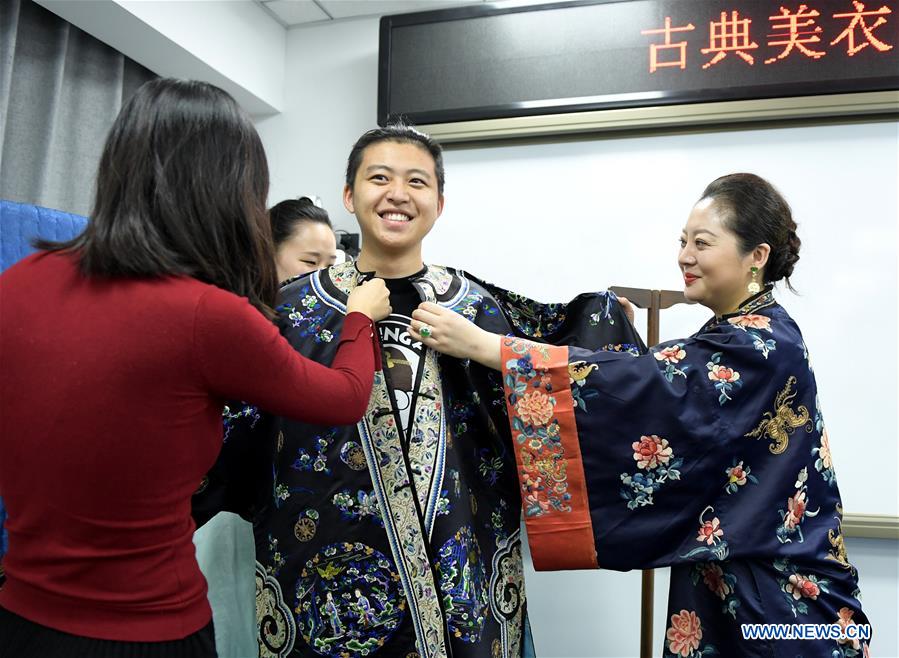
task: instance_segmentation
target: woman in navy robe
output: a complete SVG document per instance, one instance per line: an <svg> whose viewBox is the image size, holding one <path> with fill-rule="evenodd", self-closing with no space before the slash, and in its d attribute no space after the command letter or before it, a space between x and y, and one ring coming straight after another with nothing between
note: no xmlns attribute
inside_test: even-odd
<svg viewBox="0 0 899 658"><path fill-rule="evenodd" d="M416 309L410 333L434 349L501 370L517 459L520 490L535 568L544 570L590 568L622 570L672 567L664 657L732 656L848 658L867 655L870 627L859 600L856 569L849 563L842 535L842 507L812 366L799 327L773 297L773 283L789 280L799 256L800 243L788 204L768 182L752 174L734 174L712 181L695 205L682 232L678 263L685 281L684 296L709 308L715 315L691 337L659 344L643 356L551 346L490 334L428 303ZM763 629L752 624L781 625Z"/></svg>

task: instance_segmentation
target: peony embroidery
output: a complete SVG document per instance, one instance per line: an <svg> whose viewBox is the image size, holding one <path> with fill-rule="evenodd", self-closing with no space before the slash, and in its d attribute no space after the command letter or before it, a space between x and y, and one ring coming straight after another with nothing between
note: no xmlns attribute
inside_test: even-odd
<svg viewBox="0 0 899 658"><path fill-rule="evenodd" d="M728 320L730 324L744 331L752 338L754 348L762 353L763 357L767 359L770 352L776 350L776 341L769 338L767 339L762 336L761 331L773 332L770 325L771 320L766 316L750 314L735 317Z"/></svg>
<svg viewBox="0 0 899 658"><path fill-rule="evenodd" d="M783 522L776 532L778 539L781 543L791 543L793 537L797 535L801 544L804 540L801 528L801 523L806 516L813 517L819 513L820 508L812 513L808 508L807 489L807 468L803 468L798 475L795 485L797 491L787 499L786 509L778 510Z"/></svg>
<svg viewBox="0 0 899 658"><path fill-rule="evenodd" d="M552 417L553 413L553 403L550 397L540 390L535 390L524 393L516 403L515 407L516 411L523 421L536 426L541 425L546 425Z"/></svg>
<svg viewBox="0 0 899 658"><path fill-rule="evenodd" d="M794 574L789 577L785 590L796 600L803 598L807 598L815 601L821 590L816 582L808 578L798 574Z"/></svg>
<svg viewBox="0 0 899 658"><path fill-rule="evenodd" d="M632 443L634 452L633 457L637 462L638 469L653 469L657 467L661 464L668 464L673 452L666 439L662 439L655 435L641 436L640 441Z"/></svg>
<svg viewBox="0 0 899 658"><path fill-rule="evenodd" d="M743 329L759 329L771 332L770 323L770 319L766 316L754 314L747 314L730 318L729 317L728 322L733 325Z"/></svg>
<svg viewBox="0 0 899 658"><path fill-rule="evenodd" d="M856 626L856 623L852 619L855 612L846 607L842 607L839 611L838 618L836 623L839 625L843 635L850 635L846 632L849 626ZM837 643L845 645L847 644L857 651L860 647L860 641L855 637L851 638L847 637L844 639L839 639ZM853 635L860 635L857 632Z"/></svg>
<svg viewBox="0 0 899 658"><path fill-rule="evenodd" d="M727 541L723 539L725 533L717 516L706 518L707 514L715 512L713 506L707 506L699 516L699 528L695 540L701 543L701 546L693 549L681 557L687 559L706 554L710 554L712 558L719 561L727 558L728 550Z"/></svg>
<svg viewBox="0 0 899 658"><path fill-rule="evenodd" d="M732 591L729 585L725 580L723 571L719 565L715 563L707 563L703 571L703 580L706 585L715 595L724 600L728 594Z"/></svg>
<svg viewBox="0 0 899 658"><path fill-rule="evenodd" d="M737 492L739 488L745 486L749 481L754 484L758 484L758 480L755 476L751 474L751 470L748 466L744 466L744 462L741 460L725 470L727 481L725 485L725 489L728 494L732 494Z"/></svg>
<svg viewBox="0 0 899 658"><path fill-rule="evenodd" d="M697 537L697 541L704 542L711 546L713 545L723 536L724 532L720 527L720 522L717 516L712 519L712 520L703 522L699 530Z"/></svg>
<svg viewBox="0 0 899 658"><path fill-rule="evenodd" d="M817 457L814 463L815 468L829 485L834 486L836 483L836 478L833 466L831 449L830 449L828 432L826 427L822 427L821 432L821 438L819 446L812 448L812 455Z"/></svg>
<svg viewBox="0 0 899 658"><path fill-rule="evenodd" d="M633 474L620 473L621 483L620 496L627 501L628 510L653 504L653 494L658 491L666 481L680 479L680 469L683 464L683 459L674 457L673 449L665 438L654 435L642 435L639 440L632 443L633 457L639 471Z"/></svg>
<svg viewBox="0 0 899 658"><path fill-rule="evenodd" d="M721 609L723 613L728 614L735 619L737 609L740 605L740 601L735 593L737 581L736 576L726 571L727 562L697 562L692 568L690 577L693 585L697 586L701 580L710 591L721 600Z"/></svg>
<svg viewBox="0 0 899 658"><path fill-rule="evenodd" d="M553 389L552 378L546 369L535 369L530 349L548 360L548 355L542 355L538 345L515 340L511 345L519 357L506 362L507 373L504 382L511 411L511 424L520 462L521 491L525 517L540 516L551 513L571 511L571 495L568 490L567 463L558 420L554 417L556 401L550 394Z"/></svg>
<svg viewBox="0 0 899 658"><path fill-rule="evenodd" d="M694 651L698 650L703 635L700 619L694 611L684 610L671 616L671 624L666 633L668 649L672 654L686 658L692 656Z"/></svg>
<svg viewBox="0 0 899 658"><path fill-rule="evenodd" d="M813 574L799 573L794 565L786 558L779 558L772 563L776 570L782 573L787 578L778 578L779 585L795 617L808 614L807 600L815 601L821 593L829 593L830 581L826 579Z"/></svg>
<svg viewBox="0 0 899 658"><path fill-rule="evenodd" d="M708 377L713 383L714 387L719 391L719 396L718 401L721 406L732 399L730 395L732 389L741 387L743 383L740 378L740 373L735 370L720 363L722 352L717 352L711 356L711 360L707 363Z"/></svg>
<svg viewBox="0 0 899 658"><path fill-rule="evenodd" d="M686 364L679 368L678 365L685 359L687 354L681 342L658 350L653 352L654 358L660 362L660 365L664 365L663 375L668 382L673 382L674 376L680 376L686 378L686 372L690 366Z"/></svg>

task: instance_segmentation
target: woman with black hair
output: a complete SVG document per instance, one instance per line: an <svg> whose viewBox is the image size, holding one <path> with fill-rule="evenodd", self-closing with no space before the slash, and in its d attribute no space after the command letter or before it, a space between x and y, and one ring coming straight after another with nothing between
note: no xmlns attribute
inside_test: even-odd
<svg viewBox="0 0 899 658"><path fill-rule="evenodd" d="M265 207L269 176L262 144L249 118L228 94L206 83L161 79L144 84L124 106L110 131L99 166L95 204L86 232L67 243L41 243L42 250L7 270L0 278L0 351L4 357L0 390L0 487L8 512L9 551L4 560L8 581L0 592L0 653L18 658L94 656L215 657L210 608L192 544L191 495L216 458L222 443L222 409L225 399L243 399L278 414L324 424L356 423L366 409L378 355L373 323L390 313L384 281L366 283L350 296L340 347L330 369L299 356L270 322L277 285L270 229Z"/></svg>
<svg viewBox="0 0 899 658"><path fill-rule="evenodd" d="M282 284L295 277L334 265L337 259L337 243L329 216L326 210L318 206L308 197L280 201L269 210L275 253L278 279Z"/></svg>
<svg viewBox="0 0 899 658"><path fill-rule="evenodd" d="M434 349L502 371L532 557L537 570L600 568L623 570L671 567L668 619L663 656L685 658L708 656L855 658L868 655L870 628L859 598L857 572L848 559L842 533L842 505L814 374L800 329L773 295L774 283L788 281L799 258L800 242L789 205L770 183L753 174L731 174L709 184L693 208L682 231L678 259L688 299L706 306L715 315L693 336L660 344L641 356L541 344L490 334L452 312L428 303L413 312L412 336Z"/></svg>

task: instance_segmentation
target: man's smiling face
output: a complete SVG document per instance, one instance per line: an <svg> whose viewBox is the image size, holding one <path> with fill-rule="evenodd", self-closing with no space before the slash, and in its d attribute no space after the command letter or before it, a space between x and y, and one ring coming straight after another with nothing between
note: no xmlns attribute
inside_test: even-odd
<svg viewBox="0 0 899 658"><path fill-rule="evenodd" d="M419 251L423 239L430 231L443 209L443 197L439 194L434 159L426 149L413 143L382 141L366 147L352 186L345 186L344 201L346 209L355 215L359 223L363 240L363 249L375 250L383 254L402 257Z"/></svg>

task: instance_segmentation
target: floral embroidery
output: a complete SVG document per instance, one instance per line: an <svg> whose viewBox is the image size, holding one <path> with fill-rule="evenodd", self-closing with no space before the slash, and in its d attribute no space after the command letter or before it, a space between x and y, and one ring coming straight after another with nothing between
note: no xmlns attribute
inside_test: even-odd
<svg viewBox="0 0 899 658"><path fill-rule="evenodd" d="M720 527L720 520L715 516L711 521L704 521L699 530L696 540L700 542L704 542L710 545L715 545L718 540L723 536L724 532Z"/></svg>
<svg viewBox="0 0 899 658"><path fill-rule="evenodd" d="M795 485L797 492L787 499L787 510L778 510L783 522L776 532L776 536L781 543L790 543L795 535L799 537L798 542L803 543L804 539L800 525L805 516L814 517L820 512L820 508L814 512L808 511L807 488L807 468L803 468L799 473Z"/></svg>
<svg viewBox="0 0 899 658"><path fill-rule="evenodd" d="M750 329L756 329L765 330L771 332L770 323L770 317L754 314L747 314L729 318L728 322L733 325L745 330Z"/></svg>
<svg viewBox="0 0 899 658"><path fill-rule="evenodd" d="M840 646L839 650L835 650L833 655L842 658L853 658L859 655L859 650L862 649L866 658L868 657L868 647L867 642L862 646L858 636L862 636L862 632L858 631L853 634L857 636L851 639L849 637L836 641ZM858 626L852 619L855 612L847 607L842 607L838 613L838 618L836 622L840 627L842 634L847 635L847 630L849 626Z"/></svg>
<svg viewBox="0 0 899 658"><path fill-rule="evenodd" d="M491 486L497 483L503 469L504 461L502 455L496 455L490 448L481 448L479 452L479 458L478 471L482 478Z"/></svg>
<svg viewBox="0 0 899 658"><path fill-rule="evenodd" d="M612 301L618 302L617 297L610 293L603 293L599 300L600 304L600 310L590 315L588 322L590 326L598 326L601 322L605 321L612 325L616 324L612 314Z"/></svg>
<svg viewBox="0 0 899 658"><path fill-rule="evenodd" d="M817 600L817 597L821 590L814 576L805 577L798 574L792 574L784 590L789 594L792 594L793 598L797 600L801 598L808 598L812 600Z"/></svg>
<svg viewBox="0 0 899 658"><path fill-rule="evenodd" d="M786 558L781 558L774 561L775 569L786 576L786 578L778 578L778 583L788 602L795 617L808 614L808 607L806 600L816 600L822 592L829 593L830 580L811 574L802 574L797 571L795 566Z"/></svg>
<svg viewBox="0 0 899 658"><path fill-rule="evenodd" d="M835 486L836 482L836 478L833 466L828 434L826 427L821 434L821 441L819 446L812 448L812 456L817 455L814 465L816 470L820 473L825 481L831 486Z"/></svg>
<svg viewBox="0 0 899 658"><path fill-rule="evenodd" d="M444 488L437 499L436 506L436 514L439 516L449 515L452 508L449 498L447 496L448 491Z"/></svg>
<svg viewBox="0 0 899 658"><path fill-rule="evenodd" d="M478 315L479 311L483 312L486 316L493 316L498 315L499 311L494 305L484 301L484 295L478 292L472 291L456 304L451 310L462 315L471 321L474 322Z"/></svg>
<svg viewBox="0 0 899 658"><path fill-rule="evenodd" d="M625 352L635 356L640 356L642 353L638 345L631 343L619 343L617 344L608 344L601 347L599 351L621 352Z"/></svg>
<svg viewBox="0 0 899 658"><path fill-rule="evenodd" d="M620 494L623 499L628 501L627 508L632 509L654 504L653 495L667 480L679 480L683 459L674 457L673 450L667 440L656 435L640 436L640 441L632 443L633 457L641 471L634 474L621 473L620 478L622 483Z"/></svg>
<svg viewBox="0 0 899 658"><path fill-rule="evenodd" d="M773 441L768 450L773 454L782 454L787 448L790 436L795 428L806 425L806 432L812 432L812 427L808 410L804 405L799 405L794 413L790 406L798 393L790 390L796 383L796 377L790 376L782 390L776 395L774 404L775 412L765 412L762 419L756 428L743 436L753 438L759 438L766 436Z"/></svg>
<svg viewBox="0 0 899 658"><path fill-rule="evenodd" d="M671 623L666 632L666 657L673 656L681 658L696 658L707 655L717 654L719 652L711 645L700 646L703 633L700 619L695 612L683 609L678 613L673 614L670 619Z"/></svg>
<svg viewBox="0 0 899 658"><path fill-rule="evenodd" d="M737 580L736 576L724 570L725 562L702 562L694 565L691 575L691 581L695 587L701 578L708 589L722 601L722 612L736 618L736 610L741 603L735 593Z"/></svg>
<svg viewBox="0 0 899 658"><path fill-rule="evenodd" d="M299 307L286 303L279 306L277 310L282 316L286 316L292 327L297 328L300 337L312 337L316 343L327 343L333 340L332 332L323 328L329 321L334 312L331 308L322 309L322 304L319 298L312 293L311 287L307 284L298 291Z"/></svg>
<svg viewBox="0 0 899 658"><path fill-rule="evenodd" d="M519 416L525 423L529 423L535 425L545 425L551 420L553 413L554 400L540 390L535 390L523 394L514 405Z"/></svg>
<svg viewBox="0 0 899 658"><path fill-rule="evenodd" d="M567 304L555 303L544 304L512 292L498 289L492 291L496 300L502 307L505 315L516 329L526 335L538 338L551 335L557 332L566 318Z"/></svg>
<svg viewBox="0 0 899 658"><path fill-rule="evenodd" d="M762 353L763 357L767 359L770 352L776 350L776 342L772 339L765 339L761 333L761 331L773 332L770 325L771 320L767 316L752 314L747 314L729 318L728 322L732 325L744 331L752 338L754 348Z"/></svg>
<svg viewBox="0 0 899 658"><path fill-rule="evenodd" d="M653 352L654 358L663 364L665 369L663 374L668 382L673 382L674 376L680 376L686 378L686 371L691 367L686 364L679 368L677 367L679 363L685 359L687 354L683 347L682 342Z"/></svg>
<svg viewBox="0 0 899 658"><path fill-rule="evenodd" d="M267 537L269 546L270 566L266 566L265 569L267 573L273 576L279 576L280 570L286 562L286 560L278 548L278 541L270 532Z"/></svg>
<svg viewBox="0 0 899 658"><path fill-rule="evenodd" d="M345 489L333 495L332 499L332 503L340 510L342 518L346 520L360 520L369 516L377 525L383 527L383 523L375 494L371 492L359 490L354 497L350 490Z"/></svg>
<svg viewBox="0 0 899 658"><path fill-rule="evenodd" d="M312 441L316 447L316 453L313 457L308 451L303 448L299 448L297 452L298 456L291 466L294 470L301 471L313 471L322 473L325 475L331 475L331 470L327 464L327 451L337 434L337 428L331 428L326 432L313 437Z"/></svg>
<svg viewBox="0 0 899 658"><path fill-rule="evenodd" d="M653 469L659 466L659 464L667 464L673 453L672 449L669 445L667 439L661 439L655 435L649 436L642 436L639 442L634 442L632 445L634 452L633 456L637 463L638 468L643 469Z"/></svg>
<svg viewBox="0 0 899 658"><path fill-rule="evenodd" d="M468 431L468 423L475 415L475 403L464 400L454 400L449 403L449 418L452 428L452 432L455 436L459 436Z"/></svg>
<svg viewBox="0 0 899 658"><path fill-rule="evenodd" d="M693 549L681 557L687 559L708 553L715 559L720 561L726 559L728 555L728 548L727 541L723 539L724 530L721 526L719 518L704 519L706 514L715 510L712 506L707 506L699 516L699 529L697 534L696 541L704 545Z"/></svg>
<svg viewBox="0 0 899 658"><path fill-rule="evenodd" d="M724 470L728 480L725 489L728 494L736 493L740 487L745 486L748 481L758 485L758 480L755 476L751 474L751 469L747 466L745 466L742 460L738 462L734 459L734 464L730 467Z"/></svg>
<svg viewBox="0 0 899 658"><path fill-rule="evenodd" d="M222 414L223 419L224 433L223 442L227 442L237 422L246 418L250 428L254 427L261 417L257 407L241 402L241 406L238 410L233 411L230 405L224 406Z"/></svg>
<svg viewBox="0 0 899 658"><path fill-rule="evenodd" d="M743 383L740 379L740 373L733 369L725 366L720 363L722 353L718 352L711 355L711 360L707 363L708 375L709 379L714 383L714 387L719 391L719 396L718 401L721 406L732 399L729 394L733 388L740 388Z"/></svg>
<svg viewBox="0 0 899 658"><path fill-rule="evenodd" d="M422 654L426 658L442 655L446 652L442 630L445 623L436 595L437 585L433 572L429 565L426 543L430 526L426 526L426 532L422 533L422 516L418 509L425 509L425 505L415 503L415 494L426 495L430 492L430 475L422 471L414 485L408 473L400 432L394 414L388 412L391 408L390 394L382 372L376 372L368 408L359 437L368 460L379 508L391 546L394 561L400 578L404 583L405 601L409 606L410 615L419 637L428 637L431 643ZM423 458L415 461L416 465L432 463ZM425 523L433 522L433 516L426 513ZM425 390L428 384L423 381L420 390Z"/></svg>
<svg viewBox="0 0 899 658"><path fill-rule="evenodd" d="M497 548L501 548L509 537L509 533L504 524L504 518L508 515L509 505L506 500L501 498L497 507L491 511L490 524L485 524L485 528L491 529L494 535Z"/></svg>
<svg viewBox="0 0 899 658"><path fill-rule="evenodd" d="M552 383L533 367L530 354L524 354L521 358L507 361L506 367L509 372L506 376L506 387L512 391L509 396L509 403L514 412L511 423L515 440L520 449L523 503L526 516L539 516L554 510L568 513L571 509L567 481L567 467L558 422L553 416L556 401L552 394Z"/></svg>

